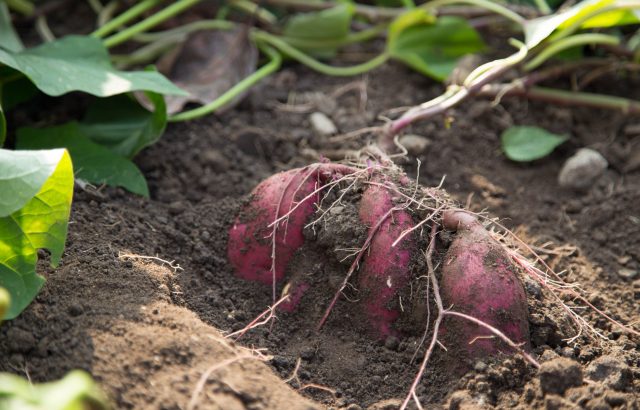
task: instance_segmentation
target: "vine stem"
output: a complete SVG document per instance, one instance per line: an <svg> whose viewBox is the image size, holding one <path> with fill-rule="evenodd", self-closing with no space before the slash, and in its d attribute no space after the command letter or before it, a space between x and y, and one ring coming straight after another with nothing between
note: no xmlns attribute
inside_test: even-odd
<svg viewBox="0 0 640 410"><path fill-rule="evenodd" d="M640 115L640 101L633 100L620 97L584 92L578 92L542 87L526 87L520 86L516 83L508 84L486 85L479 91L478 95L488 97L498 98L502 97L515 96L536 100L545 101L560 105L585 106L585 107L611 109L621 111L626 114Z"/></svg>
<svg viewBox="0 0 640 410"><path fill-rule="evenodd" d="M195 119L211 113L230 102L242 93L260 81L280 68L282 61L282 56L274 49L268 45L258 43L259 48L270 58L269 62L249 76L239 82L215 100L203 106L176 114L168 118L168 122L177 122Z"/></svg>
<svg viewBox="0 0 640 410"><path fill-rule="evenodd" d="M146 11L152 8L161 2L161 0L143 0L123 13L111 20L107 22L92 33L91 36L101 38L114 31L137 17Z"/></svg>
<svg viewBox="0 0 640 410"><path fill-rule="evenodd" d="M372 70L388 61L389 56L386 52L381 54L366 62L357 65L345 67L338 67L325 64L315 59L307 54L292 46L280 38L265 32L259 31L253 33L255 39L263 41L278 49L279 51L316 71L329 76L352 76L362 74Z"/></svg>
<svg viewBox="0 0 640 410"><path fill-rule="evenodd" d="M120 44L128 40L138 34L144 32L192 7L194 5L200 2L202 0L179 0L151 16L130 27L125 29L120 32L109 37L104 40L104 45L108 48L110 48Z"/></svg>
<svg viewBox="0 0 640 410"><path fill-rule="evenodd" d="M564 50L575 47L585 45L594 45L598 44L615 45L621 44L617 36L595 33L588 33L586 34L579 34L558 40L552 43L527 63L523 66L525 71L530 71L538 67L554 55Z"/></svg>

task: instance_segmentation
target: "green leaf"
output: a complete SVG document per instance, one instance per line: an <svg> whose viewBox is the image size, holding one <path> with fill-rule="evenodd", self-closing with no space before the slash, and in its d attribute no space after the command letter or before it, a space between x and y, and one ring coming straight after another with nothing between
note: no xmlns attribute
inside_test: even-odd
<svg viewBox="0 0 640 410"><path fill-rule="evenodd" d="M97 144L90 139L76 122L71 122L64 125L40 129L32 128L22 128L17 131L16 145L17 149L44 149L58 147L67 148L73 161L77 177L96 184L104 184L123 187L131 192L147 197L149 193L145 178L135 164L125 158L114 153L109 149Z"/></svg>
<svg viewBox="0 0 640 410"><path fill-rule="evenodd" d="M400 15L390 24L388 32L388 44L395 44L398 40L398 36L407 29L417 26L429 26L435 24L438 19L432 14L423 9L417 8Z"/></svg>
<svg viewBox="0 0 640 410"><path fill-rule="evenodd" d="M421 23L415 24L408 20L419 17L420 9L416 9L402 16L392 24L388 39L387 49L390 55L395 59L403 62L417 71L440 81L444 80L451 73L462 56L483 50L485 46L479 35L464 19L447 16L441 17L433 24L428 23L426 15ZM408 14L413 18L404 17Z"/></svg>
<svg viewBox="0 0 640 410"><path fill-rule="evenodd" d="M0 49L0 62L21 72L31 79L38 88L45 93L52 96L58 96L73 91L82 91L100 97L105 97L137 90L151 91L162 94L184 95L185 93L159 73L146 71L138 72L125 72L114 69L110 62L108 52L99 39L86 36L69 36L58 40L18 52Z"/></svg>
<svg viewBox="0 0 640 410"><path fill-rule="evenodd" d="M106 397L88 373L78 370L70 371L63 379L57 381L39 384L33 384L19 376L8 373L0 373L0 410L82 410L86 409L101 410L108 410L109 406Z"/></svg>
<svg viewBox="0 0 640 410"><path fill-rule="evenodd" d="M4 176L1 181L4 185L2 192L8 192L12 196L20 196L20 201L4 201L5 211L15 207L16 202L24 203L20 208L9 214L3 214L0 218L0 287L4 287L10 292L12 302L5 318L14 318L31 302L40 289L45 280L35 273L38 249L48 249L51 255L51 263L53 267L59 263L64 247L73 191L73 169L69 155L64 149L46 151L24 152L0 150L0 175ZM26 194L32 197L24 201Z"/></svg>
<svg viewBox="0 0 640 410"><path fill-rule="evenodd" d="M344 39L349 35L352 20L355 10L355 5L344 3L329 9L313 12L296 14L289 19L285 25L283 32L286 41L295 47L317 56L329 57L335 54L337 48L335 44L339 44L339 41Z"/></svg>
<svg viewBox="0 0 640 410"><path fill-rule="evenodd" d="M0 195L0 217L6 217L24 207L41 189L57 168L63 156L63 150L56 150L36 152L24 151L20 152L0 149L0 192L9 194Z"/></svg>
<svg viewBox="0 0 640 410"><path fill-rule="evenodd" d="M317 40L343 38L349 34L351 22L355 10L355 6L351 4L341 4L329 9L315 12L297 14L288 20L284 28L283 34L287 37L292 37Z"/></svg>
<svg viewBox="0 0 640 410"><path fill-rule="evenodd" d="M33 83L19 72L5 66L0 68L0 102L7 113L16 106L33 98L38 92L38 90Z"/></svg>
<svg viewBox="0 0 640 410"><path fill-rule="evenodd" d="M0 147L2 147L6 138L6 134L7 128L6 120L1 102L0 100Z"/></svg>
<svg viewBox="0 0 640 410"><path fill-rule="evenodd" d="M105 99L97 99L89 108L83 122L79 124L82 132L95 142L108 148L115 153L121 156L132 158L143 148L156 142L164 132L167 122L166 106L163 97L154 93L146 93L146 97L150 100L154 107L154 111L150 112L126 94Z"/></svg>
<svg viewBox="0 0 640 410"><path fill-rule="evenodd" d="M521 162L527 162L542 158L548 155L558 146L568 139L568 137L551 133L539 127L523 126L515 126L506 130L502 133L501 140L503 151L510 160Z"/></svg>
<svg viewBox="0 0 640 410"><path fill-rule="evenodd" d="M4 288L0 286L0 325L5 315L8 310L10 303L10 295L8 291ZM0 270L2 270L2 267L0 267Z"/></svg>
<svg viewBox="0 0 640 410"><path fill-rule="evenodd" d="M615 0L585 0L562 12L526 21L524 25L525 42L528 47L532 48L539 44L550 36L557 29L563 29L571 26L586 18L584 22L580 24L580 28L602 28L619 26L629 24L634 24L640 22L640 14L638 10L620 9L616 9L601 13L589 18L588 16L599 11L604 10L610 6L615 7L618 2Z"/></svg>
<svg viewBox="0 0 640 410"><path fill-rule="evenodd" d="M18 316L33 300L37 295L44 284L45 280L42 276L36 274L35 270L26 271L21 274L10 268L0 263L0 290L6 288L10 295L10 302L7 310L5 310L4 315L0 317L0 321L5 320L10 320Z"/></svg>
<svg viewBox="0 0 640 410"><path fill-rule="evenodd" d="M11 22L11 19L7 5L4 1L0 1L0 47L13 52L20 52L24 47L20 39L15 31Z"/></svg>

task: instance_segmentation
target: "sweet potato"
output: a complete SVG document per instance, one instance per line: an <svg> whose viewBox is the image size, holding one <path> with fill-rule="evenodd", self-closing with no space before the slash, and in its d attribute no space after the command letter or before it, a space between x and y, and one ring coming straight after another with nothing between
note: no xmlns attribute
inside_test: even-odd
<svg viewBox="0 0 640 410"><path fill-rule="evenodd" d="M394 211L393 196L390 190L378 185L372 185L363 194L359 209L359 218L370 228L371 241L358 276L359 287L364 296L362 302L371 327L379 338L383 339L388 336L397 334L392 327L400 314L397 299L399 291L406 286L411 277L410 264L412 255L416 248L414 239L411 234L405 236L395 247L391 246L400 236L404 230L411 228L414 224L411 215L404 210L400 209Z"/></svg>
<svg viewBox="0 0 640 410"><path fill-rule="evenodd" d="M498 329L514 342L521 345L525 351L530 349L527 301L523 287L516 273L516 268L501 244L497 242L472 214L461 211L446 211L443 216L443 224L446 229L457 231L456 236L446 254L442 266L441 294L444 307L473 317ZM510 352L509 348L493 335L490 330L459 317L449 317L445 320L443 332L449 345L458 346L460 353L470 359L494 355L500 352Z"/></svg>
<svg viewBox="0 0 640 410"><path fill-rule="evenodd" d="M304 242L303 229L308 219L314 212L320 197L320 193L312 194L333 176L353 173L354 169L338 164L316 164L311 166L278 173L260 183L251 194L251 200L229 230L227 256L237 275L243 279L269 284L280 282L284 277L286 268L293 255ZM278 223L274 230L273 222L288 214L288 216ZM272 254L276 256L272 267Z"/></svg>

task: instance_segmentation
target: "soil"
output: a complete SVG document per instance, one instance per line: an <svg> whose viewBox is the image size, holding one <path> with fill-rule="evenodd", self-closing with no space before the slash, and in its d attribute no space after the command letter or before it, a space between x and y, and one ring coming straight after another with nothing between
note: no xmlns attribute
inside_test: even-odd
<svg viewBox="0 0 640 410"><path fill-rule="evenodd" d="M76 368L89 370L112 400L115 408L186 409L192 399L195 408L245 409L397 408L415 376L424 348L419 348L420 331L380 341L370 336L350 302L342 298L319 334L312 330L333 289L320 290L299 313L279 314L274 323L255 328L236 342L222 334L242 329L272 303L270 287L236 279L226 259L227 231L254 185L275 172L305 165L323 157L338 157L346 147L361 147L367 138L337 145L312 130L308 115L315 110L327 113L342 133L376 124L376 117L389 108L411 105L439 94L441 86L392 63L358 80L329 78L292 66L259 85L240 105L220 115L188 123L170 125L164 137L135 160L149 180L151 199L144 199L115 188L76 188L67 247L61 265L55 269L48 267L44 251L39 269L48 281L38 298L20 317L0 327L0 370L29 376L34 381L53 380ZM409 132L425 137L430 144L397 163L425 186L442 186L456 199L476 211L485 210L534 247L568 282L577 283L589 294L589 301L623 323L637 323L640 316L640 276L624 277L618 272L640 271L640 172L626 167L640 136L628 131L638 120L617 113L508 100L494 107L488 101L471 101L450 112L455 121L448 128L438 119L415 125ZM533 354L543 364L539 372L517 355L476 361L462 376L446 367L453 357L438 348L416 393L427 408L537 408L640 409L640 338L627 334L592 312L582 314L604 338L580 337L568 344L575 329L545 290L526 280ZM538 125L572 138L547 158L528 164L517 164L506 159L499 149L499 133L511 125ZM596 148L610 161L610 168L585 192L562 190L555 181L563 162L580 147ZM304 255L328 276L326 284L342 280L333 264L310 252ZM283 105L293 93L309 102L304 112L294 112ZM628 97L640 99L638 82L619 91ZM614 77L598 85L612 92ZM205 372L209 375L201 389L196 386Z"/></svg>

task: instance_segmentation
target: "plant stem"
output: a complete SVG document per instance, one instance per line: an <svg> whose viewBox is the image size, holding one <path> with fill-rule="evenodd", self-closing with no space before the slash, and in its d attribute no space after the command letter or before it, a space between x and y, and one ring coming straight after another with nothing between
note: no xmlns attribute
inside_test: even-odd
<svg viewBox="0 0 640 410"><path fill-rule="evenodd" d="M538 67L554 55L564 50L575 47L585 45L605 44L612 45L617 45L621 42L616 36L596 33L588 33L586 34L579 34L568 37L553 42L530 61L523 66L526 71L530 71Z"/></svg>
<svg viewBox="0 0 640 410"><path fill-rule="evenodd" d="M190 120L202 117L213 112L223 106L227 104L261 80L279 69L282 61L282 56L276 50L269 46L258 44L259 48L269 57L270 61L255 72L238 83L215 100L201 107L191 110L182 112L169 117L168 122L177 122Z"/></svg>
<svg viewBox="0 0 640 410"><path fill-rule="evenodd" d="M467 4L489 10L506 18L516 23L521 26L525 24L525 19L517 13L493 1L487 0L433 0L420 6L428 10L436 9L441 6L455 4Z"/></svg>
<svg viewBox="0 0 640 410"><path fill-rule="evenodd" d="M365 5L355 3L355 14L366 18L371 21L390 20L407 11L401 8L381 7ZM317 2L306 0L264 0L263 3L278 6L290 7L300 10L322 10L334 7L340 4L339 2L327 1Z"/></svg>
<svg viewBox="0 0 640 410"><path fill-rule="evenodd" d="M143 0L123 13L111 20L107 22L96 30L91 34L93 37L102 38L108 34L118 29L148 10L159 4L163 0Z"/></svg>
<svg viewBox="0 0 640 410"><path fill-rule="evenodd" d="M363 42L369 40L378 36L386 31L389 26L385 22L372 27L353 33L348 34L345 38L333 40L317 40L282 36L281 39L292 46L307 49L337 48L345 45Z"/></svg>
<svg viewBox="0 0 640 410"><path fill-rule="evenodd" d="M554 41L567 37L572 34L583 26L583 24L592 18L605 13L613 11L640 9L640 1L634 1L628 0L617 5L609 6L596 9L579 16L571 25L552 36L551 40Z"/></svg>
<svg viewBox="0 0 640 410"><path fill-rule="evenodd" d="M345 67L338 67L325 64L315 59L296 48L290 45L280 38L265 32L259 32L257 31L252 33L253 37L257 40L263 41L278 49L279 51L314 70L326 75L333 76L352 76L365 73L383 64L389 59L389 55L385 52L366 62L357 65Z"/></svg>
<svg viewBox="0 0 640 410"><path fill-rule="evenodd" d="M450 85L444 94L418 106L412 108L406 112L399 118L387 124L379 137L378 144L383 150L390 150L394 148L394 138L400 131L416 121L432 117L442 113L452 108L471 96L475 95L486 85L499 78L510 69L521 63L528 53L527 47L522 43L516 40L511 40L512 44L520 47L519 51L506 58L487 63L477 68L469 74L462 85Z"/></svg>
<svg viewBox="0 0 640 410"><path fill-rule="evenodd" d="M640 101L633 100L620 97L592 93L561 90L543 87L532 87L528 88L522 87L512 84L501 84L497 85L487 85L480 91L479 95L490 97L498 97L517 96L537 100L545 101L560 105L582 106L596 108L618 110L626 114L636 115L640 115Z"/></svg>
<svg viewBox="0 0 640 410"><path fill-rule="evenodd" d="M181 13L201 1L202 0L179 0L151 16L128 28L123 30L120 32L109 37L104 40L104 45L108 48L121 44L137 34L144 32Z"/></svg>
<svg viewBox="0 0 640 410"><path fill-rule="evenodd" d="M6 0L6 3L9 8L14 10L26 16L32 16L35 10L35 7L31 1L25 0Z"/></svg>
<svg viewBox="0 0 640 410"><path fill-rule="evenodd" d="M539 10L544 14L549 14L553 11L551 9L545 0L535 0L535 3Z"/></svg>
<svg viewBox="0 0 640 410"><path fill-rule="evenodd" d="M234 0L230 2L230 6L237 9L250 15L255 15L257 19L266 24L271 26L277 24L277 17L266 9L259 6L259 5L248 0Z"/></svg>
<svg viewBox="0 0 640 410"><path fill-rule="evenodd" d="M164 40L168 38L180 38L193 32L203 30L230 30L237 26L236 24L230 21L214 19L215 20L201 20L186 24L182 26L173 29L148 33L140 33L131 39L135 41L145 43L150 43Z"/></svg>

